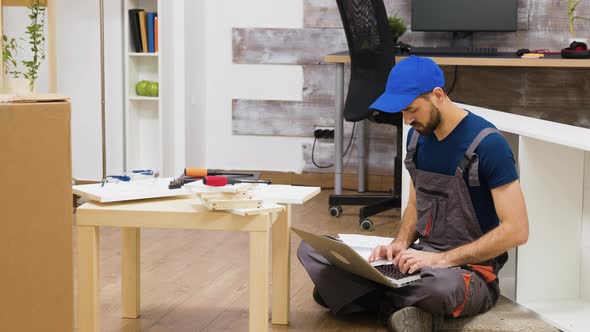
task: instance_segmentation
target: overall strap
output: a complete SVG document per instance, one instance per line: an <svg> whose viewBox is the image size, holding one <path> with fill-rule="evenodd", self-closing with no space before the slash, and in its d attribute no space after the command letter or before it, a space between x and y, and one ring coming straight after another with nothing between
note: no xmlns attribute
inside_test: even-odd
<svg viewBox="0 0 590 332"><path fill-rule="evenodd" d="M466 151L464 157L458 167L462 174L468 166L469 168L469 185L473 187L474 186L480 186L478 172L479 164L479 160L478 156L474 152L483 139L487 137L488 135L496 133L502 135L498 129L492 127L488 127L480 131Z"/></svg>
<svg viewBox="0 0 590 332"><path fill-rule="evenodd" d="M410 142L408 146L408 149L404 163L411 177L412 181L415 181L416 165L414 158L417 146L418 140L420 135L419 134L415 129L410 139Z"/></svg>

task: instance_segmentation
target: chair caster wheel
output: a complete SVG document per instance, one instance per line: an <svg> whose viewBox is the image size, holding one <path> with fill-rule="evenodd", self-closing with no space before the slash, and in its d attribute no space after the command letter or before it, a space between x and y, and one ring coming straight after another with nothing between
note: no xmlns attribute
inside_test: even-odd
<svg viewBox="0 0 590 332"><path fill-rule="evenodd" d="M337 217L341 214L343 210L341 206L337 205L335 206L333 206L329 207L329 212L332 217Z"/></svg>
<svg viewBox="0 0 590 332"><path fill-rule="evenodd" d="M369 219L365 219L361 221L360 226L363 230L368 231L369 231L373 229L373 222Z"/></svg>

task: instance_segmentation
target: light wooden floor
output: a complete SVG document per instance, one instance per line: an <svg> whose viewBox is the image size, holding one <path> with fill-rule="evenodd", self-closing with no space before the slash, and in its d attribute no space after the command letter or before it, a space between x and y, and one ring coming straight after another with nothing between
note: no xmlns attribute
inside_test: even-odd
<svg viewBox="0 0 590 332"><path fill-rule="evenodd" d="M120 331L130 332L147 331L151 332L170 331L248 331L248 301L249 237L247 233L235 232L151 229L141 230L141 316L137 319L120 319L121 306L120 291L120 230L110 228L100 228L100 274L101 332ZM311 295L313 285L295 255L300 239L293 233L291 247L291 313L289 326L272 325L270 329L278 331L314 331L319 330L342 331L387 331L371 317L359 317L344 321L336 319L313 301ZM293 207L292 222L294 226L322 234L359 233L358 207L346 207L340 218L331 218L328 213L328 191L324 191L305 205ZM399 220L399 210L391 210L373 218L376 230L366 234L386 236L394 236Z"/></svg>

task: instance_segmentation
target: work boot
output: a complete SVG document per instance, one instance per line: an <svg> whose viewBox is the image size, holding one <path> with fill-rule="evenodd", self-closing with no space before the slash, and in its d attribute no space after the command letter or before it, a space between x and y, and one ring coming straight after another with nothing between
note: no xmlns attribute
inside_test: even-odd
<svg viewBox="0 0 590 332"><path fill-rule="evenodd" d="M315 302L320 305L326 308L329 308L325 302L320 295L316 287L314 285L313 293L312 295Z"/></svg>
<svg viewBox="0 0 590 332"><path fill-rule="evenodd" d="M406 307L391 314L388 323L390 330L396 332L436 332L438 328L438 323L439 319L432 314L417 307Z"/></svg>

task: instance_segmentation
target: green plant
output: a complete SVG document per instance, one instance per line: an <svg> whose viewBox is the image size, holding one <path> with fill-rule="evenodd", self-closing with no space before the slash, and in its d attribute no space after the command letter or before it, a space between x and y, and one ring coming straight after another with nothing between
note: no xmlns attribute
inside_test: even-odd
<svg viewBox="0 0 590 332"><path fill-rule="evenodd" d="M15 38L10 38L3 34L2 37L2 50L4 70L4 75L10 74L15 78L19 78L22 73L17 70L18 64L16 58L19 51L23 48L19 46Z"/></svg>
<svg viewBox="0 0 590 332"><path fill-rule="evenodd" d="M407 27L406 24L400 16L394 15L396 16L388 17L388 21L389 25L392 35L393 40L396 41L400 37L407 31Z"/></svg>
<svg viewBox="0 0 590 332"><path fill-rule="evenodd" d="M29 87L31 91L33 91L40 67L45 58L45 42L44 29L46 9L46 0L31 0L28 7L30 11L29 15L30 23L26 28L25 34L28 35L28 44L31 45L32 57L31 61L20 61L27 68L22 74L29 82Z"/></svg>
<svg viewBox="0 0 590 332"><path fill-rule="evenodd" d="M567 4L568 8L568 14L569 26L570 34L572 38L576 38L575 33L574 25L576 20L579 19L590 21L590 19L587 18L582 16L576 16L575 11L576 11L576 7L583 1L581 0L561 0L563 1Z"/></svg>

